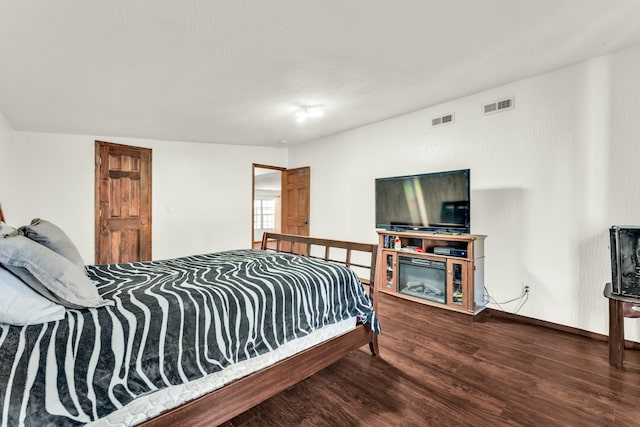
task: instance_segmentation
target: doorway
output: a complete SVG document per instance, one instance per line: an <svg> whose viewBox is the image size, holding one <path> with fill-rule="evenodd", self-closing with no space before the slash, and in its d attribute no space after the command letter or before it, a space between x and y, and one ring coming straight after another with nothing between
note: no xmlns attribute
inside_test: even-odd
<svg viewBox="0 0 640 427"><path fill-rule="evenodd" d="M286 170L285 168L258 164L253 164L252 217L252 248L260 248L264 232L281 232L281 219L282 171Z"/></svg>
<svg viewBox="0 0 640 427"><path fill-rule="evenodd" d="M310 196L310 166L292 169L258 164L253 164L252 207L252 248L260 248L264 232L272 232L304 236L309 236Z"/></svg>

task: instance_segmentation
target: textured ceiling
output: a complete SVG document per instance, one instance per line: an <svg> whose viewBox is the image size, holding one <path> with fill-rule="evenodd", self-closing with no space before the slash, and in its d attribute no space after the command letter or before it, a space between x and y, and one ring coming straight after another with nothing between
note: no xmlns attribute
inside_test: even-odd
<svg viewBox="0 0 640 427"><path fill-rule="evenodd" d="M412 111L640 43L640 0L321 0L173 0L0 0L0 110L16 130L46 132L135 137L182 141L277 146L279 140L300 143ZM326 116L299 124L292 115L300 105L325 104Z"/></svg>

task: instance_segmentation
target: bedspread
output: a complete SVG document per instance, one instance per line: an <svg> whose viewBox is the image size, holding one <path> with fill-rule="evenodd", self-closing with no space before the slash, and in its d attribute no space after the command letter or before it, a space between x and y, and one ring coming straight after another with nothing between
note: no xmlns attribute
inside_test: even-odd
<svg viewBox="0 0 640 427"><path fill-rule="evenodd" d="M80 425L100 418L127 404L137 397L171 385L184 383L271 350L329 324L355 316L377 327L372 307L355 274L343 266L293 255L257 250L237 250L161 261L95 266L86 269L103 297L115 301L115 306L78 310L68 309L64 320L23 327L0 325L0 426Z"/></svg>

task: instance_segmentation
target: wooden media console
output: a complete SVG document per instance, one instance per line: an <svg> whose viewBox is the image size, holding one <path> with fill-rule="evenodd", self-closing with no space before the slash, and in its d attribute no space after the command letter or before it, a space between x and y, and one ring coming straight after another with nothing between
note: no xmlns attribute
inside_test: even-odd
<svg viewBox="0 0 640 427"><path fill-rule="evenodd" d="M378 291L420 303L473 315L478 314L486 306L484 287L484 240L486 236L465 234L446 234L436 233L378 230L379 239L378 252L377 287Z"/></svg>

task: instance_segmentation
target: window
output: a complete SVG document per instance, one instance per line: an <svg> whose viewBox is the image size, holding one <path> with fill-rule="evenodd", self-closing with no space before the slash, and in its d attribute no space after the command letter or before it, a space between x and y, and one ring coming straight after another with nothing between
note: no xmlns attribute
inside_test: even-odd
<svg viewBox="0 0 640 427"><path fill-rule="evenodd" d="M273 229L275 226L275 200L271 199L272 200L254 200L254 229Z"/></svg>

